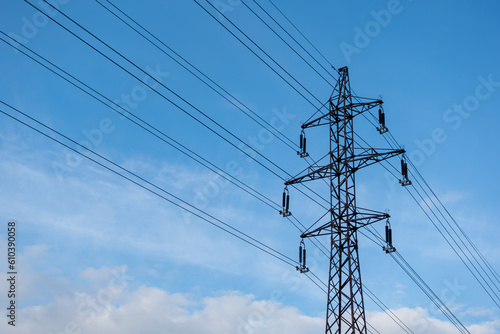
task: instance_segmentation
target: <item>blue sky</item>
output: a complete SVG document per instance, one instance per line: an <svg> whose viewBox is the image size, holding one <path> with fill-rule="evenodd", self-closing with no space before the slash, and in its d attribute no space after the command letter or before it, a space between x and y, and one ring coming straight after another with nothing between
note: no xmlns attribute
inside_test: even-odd
<svg viewBox="0 0 500 334"><path fill-rule="evenodd" d="M57 333L79 329L81 333L130 333L165 330L169 333L305 333L323 331L326 295L293 268L87 160L2 114L0 125L0 197L0 247L5 250L7 221L15 219L19 227L19 333ZM496 270L500 267L498 258L497 189L500 179L495 168L499 161L496 152L500 81L498 33L500 6L495 1L383 1L333 2L273 1L335 67L349 66L351 85L358 95L375 98L382 96L389 129L448 210ZM100 154L295 260L301 233L274 210L125 119L1 41L1 99L78 142L85 142ZM22 1L1 1L0 29L185 146L276 202L280 202L284 181L256 163L150 89ZM296 142L302 124L316 110L195 3L188 1L122 1L115 4L264 119ZM357 175L358 205L376 210L390 210L396 248L473 333L500 333L500 312L405 190L378 165ZM208 125L214 125L191 106L203 112L293 176L308 166L296 153L123 24L94 1L53 0L63 12L138 65L136 69L99 44L98 48L142 80L148 73L190 103L191 107L160 85L157 90ZM360 255L363 283L417 333L457 333L395 262L370 240L360 236ZM251 13L240 1L210 1L321 101L327 101L335 80L314 64L330 82L325 82ZM307 227L323 214L323 208L291 189L291 212ZM258 0L336 79L338 75L286 21L267 0ZM382 333L401 332L366 296L367 320ZM328 134L320 128L306 133L312 157L326 154ZM367 120L358 118L355 130L375 148L388 145ZM307 241L309 265L321 279L327 280L328 260ZM89 42L98 44L59 13L47 12ZM283 178L289 177L261 157L257 158ZM328 190L319 183L310 186L327 197ZM3 320L0 329L15 332ZM373 226L382 233L383 222ZM237 147L241 143L225 134ZM258 11L253 1L246 1L248 5ZM198 1L212 11L207 1ZM1 104L3 111L16 113ZM1 291L7 288L2 278Z"/></svg>

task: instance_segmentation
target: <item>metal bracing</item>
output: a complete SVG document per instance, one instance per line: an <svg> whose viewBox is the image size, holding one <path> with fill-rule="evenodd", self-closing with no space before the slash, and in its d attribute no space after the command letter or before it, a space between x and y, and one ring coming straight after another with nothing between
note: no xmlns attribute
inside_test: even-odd
<svg viewBox="0 0 500 334"><path fill-rule="evenodd" d="M347 67L338 69L339 77L328 103L328 112L304 123L302 129L319 126L329 125L330 139L329 163L322 167L316 163L312 165L301 175L288 180L285 184L290 185L320 179L328 179L330 187L330 198L329 221L318 226L313 225L300 236L303 238L330 235L331 247L326 322L326 333L350 334L367 332L364 308L363 293L359 262L357 230L369 224L389 218L389 214L356 207L355 173L360 169L404 153L403 149L392 150L355 147L353 120L358 115L377 106L381 106L383 102L379 100L354 97L351 94L349 76Z"/></svg>

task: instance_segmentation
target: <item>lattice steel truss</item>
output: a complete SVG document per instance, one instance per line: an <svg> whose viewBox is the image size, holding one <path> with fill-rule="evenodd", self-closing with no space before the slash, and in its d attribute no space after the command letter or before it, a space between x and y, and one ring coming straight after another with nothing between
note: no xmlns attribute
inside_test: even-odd
<svg viewBox="0 0 500 334"><path fill-rule="evenodd" d="M355 173L360 169L404 153L403 149L392 150L355 147L353 120L355 116L381 105L382 100L355 97L351 94L348 67L338 69L339 78L330 97L328 112L309 120L302 125L302 129L320 126L330 126L330 141L329 164L323 166L311 165L302 174L285 182L285 186L320 179L329 179L330 197L329 221L319 226L313 225L300 236L304 238L329 235L331 239L331 246L326 323L326 333L350 334L367 332L358 251L358 243L357 230L369 224L389 218L389 214L360 208L356 205L355 182Z"/></svg>

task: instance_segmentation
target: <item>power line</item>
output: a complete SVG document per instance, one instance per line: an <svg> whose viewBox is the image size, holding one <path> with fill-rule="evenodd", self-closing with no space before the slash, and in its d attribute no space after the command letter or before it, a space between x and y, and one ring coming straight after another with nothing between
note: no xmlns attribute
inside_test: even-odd
<svg viewBox="0 0 500 334"><path fill-rule="evenodd" d="M374 330L376 333L381 334L379 331L368 322L367 321L367 326L372 328L370 329L371 328L367 328L368 333L373 334L372 330Z"/></svg>
<svg viewBox="0 0 500 334"><path fill-rule="evenodd" d="M407 333L413 333L413 331L391 310L371 291L364 285L364 289L368 291L369 293L368 297L385 313L399 326ZM327 284L321 280L318 276L311 272L306 272L306 277L308 274L312 274L325 288L328 288ZM326 295L327 291L323 288L316 284ZM327 259L329 257L327 254L323 252ZM372 326L372 327L378 334L378 331ZM307 277L310 279L312 278Z"/></svg>
<svg viewBox="0 0 500 334"><path fill-rule="evenodd" d="M183 200L179 197L156 185L133 172L117 164L85 146L80 144L63 134L39 121L5 102L0 99L0 102L27 118L36 123L69 141L85 151L89 152L117 168L125 172L158 190L153 190L125 175L115 169L84 154L78 150L66 144L41 130L38 129L0 109L0 112L5 115L44 136L52 140L102 167L153 194L184 210L230 234L291 266L295 266L295 260L270 247L236 228L213 216L205 211ZM159 191L171 197L185 205L184 206L160 194Z"/></svg>
<svg viewBox="0 0 500 334"><path fill-rule="evenodd" d="M270 0L269 1L295 29L308 41L311 46L315 48L316 51L321 54L317 48L304 36L303 35L297 27L290 21L274 3ZM263 8L254 0L252 1L262 10L284 31L298 44L301 46L281 25ZM275 30L274 30L266 23L265 23L263 19L259 16L244 3L245 6L251 10L254 15L258 16L265 25L279 37L284 42L295 52L297 53L282 37L277 34ZM392 142L393 143L389 142L391 145L391 147L397 147L399 146L394 138L391 133L388 133ZM481 253L480 255L481 259L483 259L490 271L494 272L494 271L489 263L487 263ZM457 226L467 239L468 240L470 241L470 239L461 228L455 221L455 222ZM371 121L363 114L364 117L371 123L376 127L376 125ZM498 274L494 273L494 275L498 280ZM375 119L377 119L371 113L370 111L370 115ZM439 200L433 191L430 189L436 198ZM309 66L310 64L302 58ZM323 56L323 57L328 63L328 60ZM416 168L414 169L420 174ZM476 249L477 249L474 245L472 246ZM439 209L437 210L442 214ZM423 181L427 184L427 182ZM454 220L452 216L451 218ZM360 138L364 141L361 137Z"/></svg>
<svg viewBox="0 0 500 334"><path fill-rule="evenodd" d="M426 284L423 280L421 280L420 276L410 269L408 269L400 263L398 258L392 252L391 255L394 259L409 276L419 287L433 302L439 310L441 310L454 326L462 333L471 333L467 329L454 315L448 308L430 288Z"/></svg>
<svg viewBox="0 0 500 334"><path fill-rule="evenodd" d="M484 284L472 270L465 260L463 259L455 248L452 243L438 227L437 225L424 208L418 201L414 195L408 191L413 198L421 208L425 214L441 235L452 249L455 253L461 260L469 271L480 285L498 307L500 307L499 303L495 299L491 293L487 290ZM435 216L435 213L430 208L421 194L416 190L415 190L417 194ZM443 229L449 233L442 223L439 219L437 219L443 227ZM477 272L478 271L474 264L471 264ZM456 243L456 241L452 236L452 240ZM485 278L480 275L483 279Z"/></svg>
<svg viewBox="0 0 500 334"><path fill-rule="evenodd" d="M246 5L246 4L245 3L245 5ZM248 7L248 6L247 5L247 7ZM226 19L227 19L227 18L226 17ZM266 23L266 25L267 25L267 24ZM272 28L271 29L272 31ZM239 29L238 28L238 30L239 30ZM240 31L241 33L241 30ZM392 136L392 135L391 134L391 136Z"/></svg>
<svg viewBox="0 0 500 334"><path fill-rule="evenodd" d="M81 86L71 81L60 73L51 68L29 55L24 51L20 49L15 45L7 41L0 37L3 42L11 46L24 55L50 71L112 110L154 136L192 159L208 169L216 173L222 173L221 176L238 187L272 208L277 211L280 206L274 201L270 199L258 191L232 176L191 150L134 114L128 111L124 108L86 84L59 67L31 49L25 46L22 47L29 51L69 77L81 85ZM172 141L175 145L161 137L156 133L151 131L150 128L157 132L167 139ZM290 221L300 232L304 231L301 229L287 217ZM294 216L293 217L305 230L305 226ZM251 192L254 192L263 198L260 198ZM212 165L214 169L210 168L207 164ZM0 33L6 36L6 34L0 31ZM90 92L80 86L87 88ZM140 125L135 119L142 123ZM133 117L134 119L130 118L129 115ZM199 160L203 160L206 164ZM243 186L249 189L242 188ZM312 241L314 245L316 242Z"/></svg>
<svg viewBox="0 0 500 334"><path fill-rule="evenodd" d="M14 120L36 132L91 161L116 175L121 177L160 198L190 213L214 226L235 237L268 254L290 266L295 267L295 261L282 253L250 236L238 229L209 214L205 211L197 207L186 202L179 197L156 185L128 169L117 164L96 152L68 137L60 132L28 115L20 110L1 100L1 103L32 121L70 142L85 151L90 153L122 171L136 178L159 191L153 190L146 186L136 181L113 168L104 164L61 141L41 130L0 109L0 113ZM325 291L315 280L308 276L306 277L322 290ZM158 192L161 192L184 204L184 206L166 197ZM311 270L311 273L315 279L324 284ZM211 218L211 220L205 217Z"/></svg>
<svg viewBox="0 0 500 334"><path fill-rule="evenodd" d="M242 238L212 222L208 221L196 213L165 198L156 192L145 187L117 172L107 167L102 164L78 151L59 141L51 136L41 132L41 131L14 117L1 110L0 112L10 117L33 130L38 132L64 146L83 156L109 170L135 184L172 203L202 219L220 228L226 232L242 240L275 257L275 255L271 254L264 249ZM199 209L189 204L172 194L146 180L134 173L116 164L94 151L86 149L90 152L111 164L136 177L150 185L171 196L191 207L197 209ZM0 100L1 103L16 111L24 116L50 130L77 145L82 148L86 148L75 141L50 127L49 127L26 114L6 103ZM280 255L285 257L289 260L293 260L251 237L236 229L235 230L238 232L267 248L269 248ZM234 229L223 222L201 210L199 211L227 226L232 229ZM308 277L315 285L319 286L314 280ZM319 280L319 279L315 274L311 272L314 277ZM285 263L290 264L289 262L284 261Z"/></svg>
<svg viewBox="0 0 500 334"><path fill-rule="evenodd" d="M272 27L271 29L266 23L266 27L267 25L272 31ZM274 29L273 32L275 32ZM247 5L247 7L248 7L248 6ZM252 10L252 12L253 12L253 11ZM255 13L254 12L254 14L255 14ZM287 43L287 45L288 45L288 44Z"/></svg>
<svg viewBox="0 0 500 334"><path fill-rule="evenodd" d="M412 184L411 187L406 187L406 189L434 226L456 254L483 289L499 308L500 297L493 288L500 292L500 286L496 283L500 283L498 274L484 256L474 244L470 238L460 226L443 204L411 160L406 156L406 160L410 165L417 175L414 175L410 169L410 174L426 196L427 200L422 196L416 186ZM400 146L390 131L388 131L382 135L388 144L392 147L400 147ZM414 190L431 213L442 227L446 234L442 232L424 207L410 191L410 188ZM439 207L440 205L457 228L453 227ZM439 214L450 228L448 229L439 217ZM376 127L374 123L365 116L370 123ZM374 115L370 113L373 119L377 119ZM481 270L489 280L484 277ZM432 206L427 202L432 201ZM424 184L420 184L419 178ZM463 258L460 254L458 250L463 254ZM430 196L429 192L434 195ZM472 258L476 264L470 259ZM472 267L476 273L470 268ZM423 187L426 186L427 190ZM455 244L456 248L452 245ZM461 237L458 232L462 235Z"/></svg>
<svg viewBox="0 0 500 334"><path fill-rule="evenodd" d="M242 33L242 32L239 28L235 26L238 30L239 31ZM216 20L220 23L222 24L220 25L223 25L220 21ZM219 12L222 16L222 12L221 14L219 10ZM245 36L248 38L248 37L246 34ZM228 18L224 16L226 19ZM266 25L270 28L267 24ZM228 21L230 21L229 19ZM247 7L248 7L248 6L247 5ZM212 15L212 17L213 17L213 16ZM231 23L232 23L232 22L231 21ZM234 24L233 25L234 27ZM227 29L227 28L226 27L226 29ZM271 30L272 30L272 29L271 28ZM233 35L234 37L234 34ZM258 47L258 46L257 45L257 47Z"/></svg>
<svg viewBox="0 0 500 334"><path fill-rule="evenodd" d="M395 257L393 259L424 293L428 297L431 302L435 304L440 311L449 319L451 318L450 322L456 326L462 332L464 332L464 326L447 306L437 296L428 285L403 257L401 253L397 252L398 258L402 261L396 261ZM386 305L370 290L364 285L364 289L368 291L368 297L399 326L407 333L414 333L411 329ZM385 246L380 242L384 242L381 236L376 234L375 230L372 228L367 230L375 237L375 240L362 231L359 231L362 235L381 247ZM321 249L320 250L328 259L328 255ZM318 249L320 248L317 244L313 243ZM312 275L321 281L315 274ZM326 249L324 245L320 243L321 246ZM303 231L294 224L300 231ZM322 282L325 287L326 287L326 283ZM464 333L468 333L467 328Z"/></svg>
<svg viewBox="0 0 500 334"><path fill-rule="evenodd" d="M117 6L107 0L106 1L119 12L159 43L186 63L202 76L207 80L205 80L191 70L149 38L138 30L112 10L104 5L98 0L94 0L100 5L122 22L141 36L163 53L166 55L218 94L242 112L251 119L262 127L273 133L277 134L277 138L285 144L294 150L297 145L287 137L279 130L260 116L229 92L218 84L195 66L157 37L142 25L128 15ZM252 116L247 113L249 112L259 119L258 121ZM295 147L291 147L292 143ZM231 98L230 100L227 96Z"/></svg>
<svg viewBox="0 0 500 334"><path fill-rule="evenodd" d="M411 189L415 191L425 204L425 205L440 224L451 240L450 242L445 234L441 232L437 225L416 198L410 191L409 187L406 189L412 196L415 201L438 231L453 250L483 289L499 308L500 298L488 282L481 273L477 265L487 277L494 287L500 292L500 286L496 283L500 283L499 276L483 255L447 209L416 167L409 157L405 158L417 175L415 175L409 170L416 183L427 196L428 201L421 195L415 185L411 185ZM400 147L397 141L389 130L382 136L391 147ZM440 206L456 227L455 229L439 207ZM462 257L452 244L452 241L457 247L466 259ZM440 215L449 227L448 229L437 215ZM477 273L477 276L468 265L467 260ZM376 126L373 122L366 118L372 125ZM373 119L377 120L374 115L370 113ZM432 203L432 207L428 204L429 199ZM471 260L470 257L474 260L477 266ZM419 178L423 182L423 186L420 182ZM466 249L466 253L461 245ZM487 285L491 292L486 287ZM495 295L496 299L492 296Z"/></svg>
<svg viewBox="0 0 500 334"><path fill-rule="evenodd" d="M292 26L318 53L336 72L337 70L328 60L314 45L300 30L296 27L280 9L274 4L272 0L268 0L272 5Z"/></svg>
<svg viewBox="0 0 500 334"><path fill-rule="evenodd" d="M369 298L381 309L397 324L399 325L401 329L407 333L414 333L394 312L390 309L369 289L364 284L364 291L366 291Z"/></svg>
<svg viewBox="0 0 500 334"><path fill-rule="evenodd" d="M427 182L416 168L411 160L410 162L413 167L415 171L420 178L436 199L446 213L451 219L454 224L465 238L467 242L473 249L483 262L489 270L491 274L495 277L498 283L500 283L499 277L497 272L493 268L469 237L458 223L450 213L432 189ZM444 215L438 207L438 210L446 221ZM429 196L428 197L433 201L433 197ZM466 243L462 241L466 247ZM473 252L468 249L471 253ZM461 237L457 235L457 237Z"/></svg>
<svg viewBox="0 0 500 334"><path fill-rule="evenodd" d="M111 62L155 92L161 97L170 103L207 129L250 158L279 178L283 180L285 179L267 166L226 138L190 113L185 109L168 98L146 82L135 75L86 41L68 28L63 25L50 16L46 14L37 7L29 2L28 0L23 0L26 2L38 11L47 17L65 30ZM214 120L209 116L180 96L172 90L131 61L113 48L83 27L58 9L53 6L49 3L48 4L65 17L90 35L129 63L137 69L146 75L190 106L226 132L242 144L246 146L284 173L290 176L290 174L288 173L275 163L270 160L254 148L247 144L227 129ZM318 201L302 191L300 188L298 191L302 192L304 195L320 205ZM314 193L316 193L306 186L305 188Z"/></svg>
<svg viewBox="0 0 500 334"><path fill-rule="evenodd" d="M296 91L300 95L317 110L317 112L324 108L326 103L321 105L322 106L318 108L307 98L294 87L281 75L271 66L264 60L250 47L229 28L223 23L218 19L196 0L194 0L205 12L215 20L234 37L248 49L252 53L262 61L276 74ZM213 8L244 36L256 47L275 63L278 67L284 71L308 93L318 102L321 103L321 101L315 96L299 82L287 71L273 58L267 53L234 23L217 8L207 0L205 1ZM267 24L265 25L272 30ZM306 63L310 64L302 58Z"/></svg>
<svg viewBox="0 0 500 334"><path fill-rule="evenodd" d="M450 321L461 333L470 333L466 328L454 314L447 306L435 293L423 279L404 258L398 251L395 251L390 254L392 258L410 278L434 304ZM368 227L367 231L371 233L375 238L379 240L383 240L382 238L374 228ZM364 236L368 238L379 246L383 247L382 241L377 241L367 236L365 233L361 232Z"/></svg>
<svg viewBox="0 0 500 334"><path fill-rule="evenodd" d="M185 154L205 167L215 172L215 171L188 153L177 147L171 143L160 137L147 128L133 120L128 115L133 117L164 136L209 164L215 167L221 172L225 173L223 170L217 167L181 144L132 113L122 107L84 83L45 58L34 51L23 45L23 47L48 63L80 84L96 94L96 95L91 93L54 70L26 53L15 45L7 41L0 37L0 40L13 47L26 56L52 72L106 106L153 135L169 145ZM244 183L236 179L239 183L265 198L267 202L251 193L232 181L226 178L226 179L277 211L276 207L269 204L271 203L278 207L278 204L256 190L250 187ZM301 229L287 217L294 226L301 231ZM292 216L296 221L304 227L296 217ZM116 107L114 107L106 103L105 100ZM117 110L117 108L122 109L123 112ZM0 31L4 36L6 34ZM232 176L226 173L228 176L233 177Z"/></svg>
<svg viewBox="0 0 500 334"><path fill-rule="evenodd" d="M168 145L182 153L213 172L218 174L225 179L233 184L277 211L279 211L280 205L261 193L223 170L174 139L165 133L124 108L86 84L34 51L25 46L22 47L46 62L78 83L73 82L51 68L26 53L15 45L7 41L0 37L0 40L11 46L24 55L50 71L115 112ZM77 84L83 85L88 91ZM4 32L0 31L0 33L6 36ZM275 205L269 205L270 202Z"/></svg>
<svg viewBox="0 0 500 334"><path fill-rule="evenodd" d="M332 87L334 86L321 74L305 59L286 41L270 26L268 25L266 21L242 0L242 4L252 13L267 27L282 41L301 59L319 76L329 85ZM259 4L259 8L263 9ZM255 0L254 3L256 3Z"/></svg>
<svg viewBox="0 0 500 334"><path fill-rule="evenodd" d="M499 296L497 294L483 276L483 275L477 268L470 258L468 254L470 254L477 264L483 271L484 273L490 280L495 287L500 293L500 289L499 287L490 276L483 266L479 263L478 259L474 256L466 244L453 227L447 219L445 218L440 209L435 206L437 210L441 215L450 228L450 230L454 232L458 239L469 253L467 254L459 243L453 236L446 226L442 223L440 218L436 214L434 211L432 211L434 216L452 239L454 243L464 256L467 260L474 268L491 290L495 297L500 300ZM433 198L432 198L419 182L418 178L415 178L416 182L425 194L426 198L431 200L433 205L435 205ZM423 202L426 204L427 208L432 209L427 200L421 197ZM410 172L412 176L414 174Z"/></svg>
<svg viewBox="0 0 500 334"><path fill-rule="evenodd" d="M59 75L58 73L55 72L53 70L47 67L50 70ZM57 68L57 66L55 66L52 62L51 64ZM73 84L75 84L69 81L67 81ZM40 64L46 67L45 65L42 64ZM79 80L73 77L72 77L74 79ZM31 5L34 7L32 4L29 4ZM67 72L64 73L69 74ZM32 57L28 56L33 59ZM66 30L69 30L65 28ZM105 57L109 59L108 57ZM63 79L65 79L64 76ZM123 114L120 114L124 116ZM88 43L86 43L88 45ZM107 105L106 103L105 105ZM61 25L61 24L58 24ZM71 32L71 31L68 31ZM78 36L75 36L78 37ZM123 110L126 111L126 110ZM72 20L74 22L74 21ZM80 39L80 40L82 40ZM6 42L4 41L4 42ZM36 8L36 7L35 8ZM64 14L63 14L64 15ZM70 19L71 20L71 19ZM56 22L57 23L57 22ZM63 27L64 28L64 27ZM94 37L95 37L95 36ZM85 42L85 41L84 41ZM90 46L90 45L89 46ZM92 46L91 47L92 47ZM24 52L23 52L24 53ZM42 58L43 58L43 57ZM36 61L36 60L35 61ZM49 63L50 63L50 62ZM60 68L59 68L60 69ZM80 82L81 83L81 82ZM86 86L86 85L85 85ZM88 86L87 86L88 87ZM90 88L90 87L89 87ZM88 92L87 92L88 93ZM102 96L102 95L101 96ZM102 101L101 101L102 102ZM128 118L128 117L127 118Z"/></svg>
<svg viewBox="0 0 500 334"><path fill-rule="evenodd" d="M494 270L463 230L453 218L449 212L444 206L430 186L425 180L411 160L407 157L406 159L418 175L414 175L410 169L410 173L416 184L405 188L430 221L466 267L470 273L496 305L499 307L500 298L493 288L500 292L500 288L495 281L499 282ZM450 223L438 206L439 203L448 214L459 230L471 246L476 252L475 256L467 244ZM383 136L390 145L398 145L395 139L389 132L389 138ZM418 185L423 193L425 194L426 198L421 194L416 185ZM419 178L427 186L428 190L420 183ZM440 215L449 227L447 228L439 216ZM436 224L434 220L428 212L430 212L437 222ZM416 196L420 197L421 203L417 200ZM486 269L480 262L480 260L486 265ZM389 164L392 168L396 169L389 161ZM438 222L444 231L442 231L438 226ZM484 277L481 271L485 274L489 281ZM413 188L415 195L409 190ZM493 275L493 279L488 272L488 270ZM429 195L428 191L432 193L433 197ZM386 168L393 176L395 175ZM432 206L428 203L432 201ZM434 198L438 201L436 204ZM425 206L421 204L423 202ZM479 261L477 255L480 259Z"/></svg>
<svg viewBox="0 0 500 334"><path fill-rule="evenodd" d="M223 92L231 97L234 101L238 102L238 105L224 95L180 62L169 54L146 36L131 25L113 11L104 5L98 0L95 1L99 4L146 40L157 48L162 52L181 66L198 79L204 83L221 96L236 107L255 122L272 133L276 134L276 137L286 144L290 148L295 151L297 144L293 142L290 138L286 136L273 126L261 118L261 117L226 90L209 77L202 72L178 53L158 38L142 25L128 15L122 10L108 0L105 0L119 12L143 30L154 39L185 62L209 81L211 82ZM242 109L240 105L244 107L275 131L270 130ZM282 139L278 135L282 136L296 147L292 147ZM326 103L319 108L319 109L323 108Z"/></svg>
<svg viewBox="0 0 500 334"><path fill-rule="evenodd" d="M290 86L309 103L316 108L316 106L295 87L271 66L260 56L253 50L240 38L225 25L202 5L196 0L194 0L203 10L215 20L234 37L241 43L259 59L263 62L276 74ZM321 103L314 95L301 84L287 71L280 65L270 56L261 48L249 37L230 20L218 9L211 3L208 1L206 2L213 8L229 22L234 27L254 45L270 59L281 69L318 102Z"/></svg>
<svg viewBox="0 0 500 334"><path fill-rule="evenodd" d="M1 103L36 123L60 136L76 145L82 149L89 152L116 167L177 200L191 208L189 209L169 199L157 192L139 183L110 167L103 164L55 138L41 130L36 128L0 109L0 113L12 119L46 137L89 160L132 183L170 203L190 213L214 226L235 237L289 265L294 266L294 264L287 261L295 261L271 247L266 245L245 233L216 218L202 210L188 203L164 189L159 187L127 169L115 163L94 151L82 145L56 130L39 121L0 99ZM198 211L227 227L221 227L221 226L191 210L192 209ZM309 281L310 280L323 291L327 292L314 280L308 276ZM314 277L321 282L317 276L311 272ZM237 233L242 235L252 241L246 239L237 234Z"/></svg>
<svg viewBox="0 0 500 334"><path fill-rule="evenodd" d="M473 277L497 306L500 304L497 302L498 296L490 285L485 279L476 266L462 248L434 211L434 208L430 206L427 200L422 195L418 189L413 186L412 188L416 195L412 193L408 187L406 189L415 202L422 210L432 224L437 230L466 267ZM485 273L485 269L478 262L474 255L469 253L483 271ZM445 232L442 231L429 213L430 211ZM486 272L486 274L498 291L499 288L489 275ZM415 178L417 184L419 184L418 179ZM459 249L460 251L464 257L460 256ZM421 203L425 203L425 207L421 204ZM453 247L453 242L457 246ZM421 201L416 198L419 197ZM425 192L425 189L421 189ZM449 238L445 235L449 235ZM471 269L475 269L475 272ZM488 286L490 290L487 289Z"/></svg>
<svg viewBox="0 0 500 334"><path fill-rule="evenodd" d="M194 116L186 110L150 85L135 75L79 36L71 30L45 13L27 0L23 0L26 2L38 11L85 44L90 47L108 60L155 92L171 104L197 122L241 152L250 157L259 164L280 178L283 179L282 177L254 158L216 131ZM101 43L107 47L138 70L152 79L175 96L205 117L238 141L246 146L282 171L286 173L286 172L259 152L236 136L226 128L176 93L171 89L157 79L152 76L120 53L72 19L51 4L43 0L62 15L87 33Z"/></svg>
<svg viewBox="0 0 500 334"><path fill-rule="evenodd" d="M296 143L294 148L282 140L279 135L280 135L287 139L290 143L294 143L291 139L287 137L274 127L261 118L261 117L227 91L197 68L174 50L154 35L142 25L128 15L118 7L108 0L105 0L119 12L143 30L154 39L192 67L203 76L230 97L248 110L272 128L275 132L267 128L254 118L247 113L243 109L207 83L207 82L194 73L176 59L169 54L145 35L132 26L117 14L97 0L95 1L125 24L173 60L186 70L211 88L218 94L232 104L262 127L267 129L271 133L275 133L280 140L293 150L295 151ZM319 109L323 108L326 103L319 108Z"/></svg>
<svg viewBox="0 0 500 334"><path fill-rule="evenodd" d="M252 0L270 19L278 25L281 29L304 51L327 73L328 73L331 78L335 80L335 78L330 71L329 71L313 56L303 47L301 43L296 40L283 26L268 13L268 11L263 8L256 0ZM309 44L311 44L316 51L320 53L321 56L329 63L324 57L301 32L297 29L295 25L289 21L279 9L273 4L273 5L288 21L306 40ZM331 67L336 71L335 67L334 66L330 64Z"/></svg>
<svg viewBox="0 0 500 334"><path fill-rule="evenodd" d="M271 207L274 211L279 211L280 205L258 191L232 176L191 150L134 114L128 111L124 108L86 84L59 67L31 49L25 46L22 47L31 52L84 87L96 94L91 93L54 70L26 53L15 45L7 41L0 37L3 42L11 46L24 55L55 74L104 105L141 128L192 159L208 169L216 173L221 173L219 175L265 204ZM161 137L156 133L151 131L149 127L163 136L177 145L175 145ZM305 229L305 226L294 216L291 217ZM300 232L304 231L301 229L287 217L290 221ZM259 198L256 194L260 195L263 198ZM142 123L140 125L135 119ZM134 119L129 118L130 114ZM314 241L311 242L316 245ZM6 34L0 31L4 35ZM122 110L121 112L117 108Z"/></svg>

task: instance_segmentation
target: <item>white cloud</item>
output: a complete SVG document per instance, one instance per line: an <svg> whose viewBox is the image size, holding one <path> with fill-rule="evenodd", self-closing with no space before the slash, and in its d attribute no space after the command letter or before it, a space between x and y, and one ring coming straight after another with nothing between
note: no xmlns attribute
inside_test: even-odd
<svg viewBox="0 0 500 334"><path fill-rule="evenodd" d="M416 334L454 334L459 331L449 322L444 321L435 318L425 309L417 307L413 309L409 308L400 308L391 311ZM380 332L386 334L398 334L403 332L402 328L388 317L384 312L367 312L367 321L372 325ZM471 334L490 334L499 333L500 329L500 321L491 321L482 323L466 326Z"/></svg>
<svg viewBox="0 0 500 334"><path fill-rule="evenodd" d="M116 334L165 332L171 334L181 334L202 333L211 334L228 333L288 333L295 334L313 332L320 332L323 327L323 319L304 316L295 308L285 306L274 301L266 300L256 300L253 296L230 292L217 296L196 300L188 294L171 294L158 288L142 286L134 291L123 291L122 295L113 295L109 303L99 302L99 294L78 293L71 297L59 298L47 305L24 308L19 315L18 325L15 330L16 334L33 333L60 333L69 329L77 333ZM13 333L6 325L2 324L0 329ZM122 300L118 305L115 300Z"/></svg>
<svg viewBox="0 0 500 334"><path fill-rule="evenodd" d="M171 293L155 287L142 286L132 291L127 288L113 290L109 284L103 284L99 291L92 293L79 293L56 299L50 304L24 308L19 315L18 325L15 330L10 328L3 321L0 327L3 333L62 333L66 331L70 333L116 334L154 333L185 334L197 333L204 334L260 333L293 334L320 333L324 330L324 320L322 316L315 317L305 316L296 308L287 306L273 300L257 300L253 295L244 295L237 292L226 292L215 296L196 298L191 294ZM415 334L454 334L458 331L451 324L432 317L422 308L401 308L392 310ZM386 334L401 333L402 329L382 312L367 312L367 321L380 332ZM468 326L469 331L473 334L491 334L498 333L500 329L500 321L496 320Z"/></svg>
<svg viewBox="0 0 500 334"><path fill-rule="evenodd" d="M126 270L126 267L127 266L123 265L115 268L109 268L104 266L98 269L91 267L88 268L83 271L79 274L79 277L89 280L94 281L102 281L110 279L110 278L114 272L118 271L122 271Z"/></svg>
<svg viewBox="0 0 500 334"><path fill-rule="evenodd" d="M493 316L494 314L495 313L491 311L493 310L483 307L469 307L464 311L460 312L460 315L463 316L471 316L478 317L489 316Z"/></svg>

